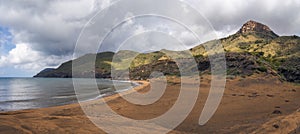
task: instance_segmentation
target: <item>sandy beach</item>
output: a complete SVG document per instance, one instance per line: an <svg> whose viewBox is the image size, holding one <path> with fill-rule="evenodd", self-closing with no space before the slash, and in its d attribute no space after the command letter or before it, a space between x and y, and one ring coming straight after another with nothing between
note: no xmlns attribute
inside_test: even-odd
<svg viewBox="0 0 300 134"><path fill-rule="evenodd" d="M201 85L198 99L192 111L185 120L174 130L168 133L256 133L287 133L294 132L299 126L299 112L296 110L300 108L300 86L293 83L282 82L275 76L262 74L250 76L245 78L239 77L227 79L226 89L221 103L215 115L210 119L208 123L203 126L198 125L199 116L206 101L210 86L210 76L201 76ZM86 117L79 104L72 104L70 105L37 109L6 112L0 113L0 133L6 134L11 133L101 133L106 133L97 127ZM180 87L180 79L170 76L166 91L159 101L147 106L135 105L128 102L117 94L104 98L105 102L118 114L130 118L139 120L152 119L164 113L172 107L178 96ZM149 82L141 81L142 85L132 90L126 91L129 95L134 90L141 92L148 92L150 88ZM84 102L83 106L91 108L97 106L97 108L104 106L103 100ZM157 124L151 130L155 133L165 128ZM134 133L141 129L132 127L125 130L129 133ZM183 84L192 84L192 81ZM107 117L107 122L112 119ZM96 108L94 112L99 112Z"/></svg>

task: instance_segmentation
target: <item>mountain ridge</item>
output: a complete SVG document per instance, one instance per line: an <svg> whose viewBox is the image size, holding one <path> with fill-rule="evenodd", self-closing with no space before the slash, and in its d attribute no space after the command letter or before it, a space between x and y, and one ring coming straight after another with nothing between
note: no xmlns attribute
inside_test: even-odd
<svg viewBox="0 0 300 134"><path fill-rule="evenodd" d="M297 36L279 36L272 31L269 27L261 23L250 20L245 23L236 33L225 38L219 39L223 46L226 53L225 57L227 64L227 74L232 75L243 75L247 76L256 73L267 73L276 75L282 79L292 82L300 82L300 60L300 38ZM87 67L94 61L89 61L86 55L74 60L62 64L61 66L54 70L45 72L41 72L33 77L72 77L72 62L79 63L75 68L79 68L80 71L75 74L78 77L90 77L103 78L122 79L124 71L128 69L129 65L130 77L132 79L147 79L150 75L152 71L160 71L167 75L180 75L178 67L172 58L179 59L184 58L185 51L173 51L165 50L148 53L138 53L138 52L122 50L116 53L108 52L100 53L96 54L95 68ZM211 45L216 41L212 40L194 47L189 50L195 58L197 62L197 68L201 73L201 74L210 72L210 64L208 58L207 59L208 54L202 44ZM109 73L113 70L119 73L116 78L112 78L111 73ZM170 58L164 53L169 52L174 57ZM95 56L95 54L91 54L90 56Z"/></svg>

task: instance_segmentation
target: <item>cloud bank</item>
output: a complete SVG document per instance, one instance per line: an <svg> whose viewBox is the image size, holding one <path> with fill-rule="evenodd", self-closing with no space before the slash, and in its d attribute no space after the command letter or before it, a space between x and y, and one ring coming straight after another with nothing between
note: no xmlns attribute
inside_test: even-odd
<svg viewBox="0 0 300 134"><path fill-rule="evenodd" d="M98 12L116 1L117 0L53 0L49 1L23 0L4 0L0 2L0 27L7 29L7 31L0 28L0 69L10 68L14 68L25 71L32 70L36 72L45 67L56 67L64 61L71 59L77 39L84 25ZM215 34L219 37L224 37L237 31L243 23L251 19L267 24L275 32L280 35L300 35L300 1L296 0L287 0L283 1L277 0L251 0L247 1L233 0L179 0L188 4L200 12L210 23L215 30ZM172 46L177 42L172 42L173 38L168 38L161 34L150 33L142 35L137 35L137 33L141 33L149 31L161 31L175 37L184 38L188 48L197 45L191 33L177 24L160 18L152 17L144 18L133 18L118 27L109 35L104 43L106 47L100 48L104 51L109 50L113 51L119 48L114 44L119 44L127 38L136 35L126 43L126 48L136 48L140 51L144 50L139 44L146 43L150 50L168 49L175 50L180 49ZM155 7L171 14L179 10L183 13L187 14L193 9L184 3L181 8L174 8L170 2L169 6L159 3L152 3L148 1L149 7ZM86 48L82 48L82 53L88 53L90 45L97 43L91 40L86 42ZM146 8L136 3L129 3L123 7L132 7L133 4L137 10L142 10ZM118 12L110 12L103 13L112 16L111 20L118 20ZM199 23L192 28L204 31L207 30L207 26L203 26ZM201 37L203 42L213 39L216 36L205 36L205 31ZM128 12L126 17L131 17L135 14ZM199 20L193 20L193 15L189 18L196 22Z"/></svg>

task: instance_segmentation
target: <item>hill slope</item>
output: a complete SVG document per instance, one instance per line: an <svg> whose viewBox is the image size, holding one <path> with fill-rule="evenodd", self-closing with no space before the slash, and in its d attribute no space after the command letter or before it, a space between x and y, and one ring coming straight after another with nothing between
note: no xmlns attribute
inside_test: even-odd
<svg viewBox="0 0 300 134"><path fill-rule="evenodd" d="M272 31L269 27L260 23L253 21L247 21L236 34L220 39L226 52L227 72L230 75L251 75L254 73L270 73L290 82L300 82L300 38L297 36L279 36ZM118 72L113 79L122 79L123 73L126 73L128 66L130 73L130 79L147 79L152 71L160 71L167 75L181 75L175 60L185 60L185 56L186 51L172 51L164 50L148 53L139 53L127 50L123 50L116 53L111 52L107 52L95 54L88 54L72 61L64 63L56 69L52 70L42 71L33 77L93 77L94 75L98 78L111 78L111 70ZM197 69L202 73L210 73L210 63L207 56L208 55L202 44L193 48L189 51L194 56L197 63L197 67L192 66L187 69ZM72 62L75 62L74 73L72 76ZM208 45L213 44L214 40L204 43ZM91 68L90 65L95 61L95 68ZM172 58L166 55L166 53L171 54ZM96 60L91 58L91 57L96 56Z"/></svg>

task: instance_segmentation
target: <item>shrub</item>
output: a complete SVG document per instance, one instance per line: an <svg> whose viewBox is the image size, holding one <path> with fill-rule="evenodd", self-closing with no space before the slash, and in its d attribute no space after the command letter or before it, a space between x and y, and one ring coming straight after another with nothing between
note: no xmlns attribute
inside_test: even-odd
<svg viewBox="0 0 300 134"><path fill-rule="evenodd" d="M255 44L263 43L263 40L257 40L256 39Z"/></svg>
<svg viewBox="0 0 300 134"><path fill-rule="evenodd" d="M267 68L263 66L262 66L257 69L261 72L267 72Z"/></svg>

